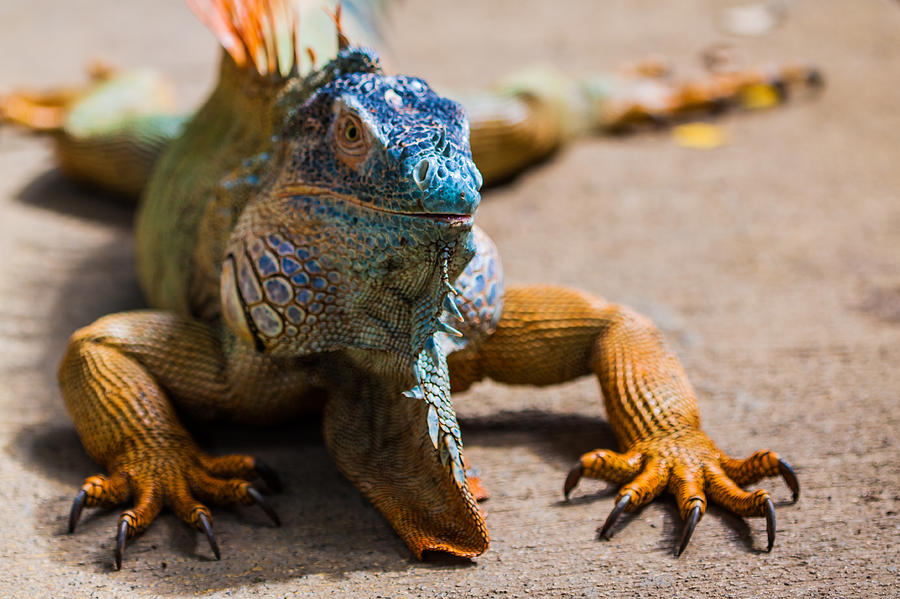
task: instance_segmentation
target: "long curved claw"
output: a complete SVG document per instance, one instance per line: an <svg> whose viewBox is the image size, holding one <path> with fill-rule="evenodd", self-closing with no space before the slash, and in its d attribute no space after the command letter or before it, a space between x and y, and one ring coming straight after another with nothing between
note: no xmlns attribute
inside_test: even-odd
<svg viewBox="0 0 900 599"><path fill-rule="evenodd" d="M627 493L618 501L608 516L602 527L599 531L599 535L603 538L609 540L612 536L610 532L622 513L628 506L631 502L632 497L632 493Z"/></svg>
<svg viewBox="0 0 900 599"><path fill-rule="evenodd" d="M206 536L210 546L217 560L221 559L220 549L213 533L209 519L205 513L200 512L198 516L201 528Z"/></svg>
<svg viewBox="0 0 900 599"><path fill-rule="evenodd" d="M68 533L72 534L74 533L87 499L87 490L81 489L76 495L70 511L68 523Z"/></svg>
<svg viewBox="0 0 900 599"><path fill-rule="evenodd" d="M115 559L116 570L121 570L123 555L127 537L128 529L128 524L127 520L122 519L119 523L116 540Z"/></svg>
<svg viewBox="0 0 900 599"><path fill-rule="evenodd" d="M267 464L258 459L255 459L254 464L254 469L259 476L272 491L276 493L281 492L283 488L282 481L276 471Z"/></svg>
<svg viewBox="0 0 900 599"><path fill-rule="evenodd" d="M583 473L584 469L581 463L579 462L572 468L566 478L563 490L565 499L568 501L570 492L576 487Z"/></svg>
<svg viewBox="0 0 900 599"><path fill-rule="evenodd" d="M258 490L251 486L247 489L247 493L253 500L256 504L260 506L273 522L276 526L280 527L281 523L280 519L275 511L263 497Z"/></svg>
<svg viewBox="0 0 900 599"><path fill-rule="evenodd" d="M778 468L781 475L785 482L792 491L792 503L794 503L798 500L800 492L800 488L798 480L793 470L785 460L779 458L778 463Z"/></svg>
<svg viewBox="0 0 900 599"><path fill-rule="evenodd" d="M767 535L768 540L767 547L767 552L771 551L774 544L776 533L776 520L774 502L768 497L764 505L765 511Z"/></svg>
<svg viewBox="0 0 900 599"><path fill-rule="evenodd" d="M701 506L696 504L692 509L685 523L683 530L680 544L675 553L675 557L679 557L683 552L690 540L696 526L700 518L701 512Z"/></svg>

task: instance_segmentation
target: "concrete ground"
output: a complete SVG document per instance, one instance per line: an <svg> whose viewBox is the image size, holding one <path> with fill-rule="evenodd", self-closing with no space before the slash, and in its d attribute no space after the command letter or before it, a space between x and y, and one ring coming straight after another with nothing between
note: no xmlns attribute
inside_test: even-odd
<svg viewBox="0 0 900 599"><path fill-rule="evenodd" d="M74 537L63 532L70 502L83 477L98 470L83 451L60 400L54 372L69 333L101 315L142 305L132 268L130 209L64 181L54 169L48 140L0 128L0 558L0 595L7 597L247 597L889 597L900 593L900 405L900 95L900 5L889 1L796 0L782 25L762 38L733 38L716 28L715 14L726 3L709 0L569 3L467 0L458 2L406 2L395 8L390 36L400 70L423 75L438 87L481 86L520 65L542 60L586 73L659 52L692 69L699 49L718 41L732 41L754 61L807 59L821 66L829 80L825 95L771 111L725 117L731 145L704 153L675 146L666 132L582 141L507 186L488 191L478 219L502 249L508 281L568 283L632 305L656 319L677 350L697 390L706 429L725 450L741 457L761 448L775 449L795 466L804 490L795 506L781 480L766 481L778 503L778 538L773 553L764 553L765 525L711 508L681 559L670 555L682 528L672 500L664 497L627 520L610 543L597 540L595 530L612 507L614 488L587 480L568 505L560 502L562 480L573 459L588 449L614 446L592 379L553 389L510 389L486 383L458 399L469 458L481 468L492 497L485 505L493 538L491 549L477 560L414 559L379 514L334 470L314 424L262 432L204 431L200 440L215 451L256 452L283 473L288 490L272 499L286 524L275 530L257 509L216 509L216 528L224 559L214 562L204 539L167 513L128 548L123 571L112 571L114 512L89 513ZM84 63L103 55L122 65L151 65L174 75L188 107L200 100L212 81L216 45L178 0L0 2L0 89L79 81Z"/></svg>

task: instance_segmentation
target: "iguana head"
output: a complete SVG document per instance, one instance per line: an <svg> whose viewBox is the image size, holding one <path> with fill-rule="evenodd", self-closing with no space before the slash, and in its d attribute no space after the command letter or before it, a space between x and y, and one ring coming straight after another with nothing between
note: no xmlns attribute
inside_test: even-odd
<svg viewBox="0 0 900 599"><path fill-rule="evenodd" d="M458 104L438 95L420 78L383 75L371 49L347 48L327 66L313 74L281 103L289 103L284 129L276 143L268 182L244 211L233 234L222 277L223 314L232 327L263 351L292 355L351 348L388 351L412 361L425 342L439 328L438 317L449 286L472 256L471 226L480 198L481 177L471 158L466 115Z"/></svg>
<svg viewBox="0 0 900 599"><path fill-rule="evenodd" d="M471 158L468 121L460 105L437 94L420 78L401 76L384 76L371 50L352 48L344 51L313 80L321 78L323 72L331 74L330 80L316 88L307 101L293 112L289 130L291 159L286 178L348 196L372 209L451 220L453 216L472 217L480 200L481 176ZM348 67L360 69L347 72Z"/></svg>

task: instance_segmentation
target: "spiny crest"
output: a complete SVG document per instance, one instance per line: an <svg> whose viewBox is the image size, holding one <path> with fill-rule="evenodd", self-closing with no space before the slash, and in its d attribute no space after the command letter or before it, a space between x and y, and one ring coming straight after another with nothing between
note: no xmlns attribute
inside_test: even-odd
<svg viewBox="0 0 900 599"><path fill-rule="evenodd" d="M345 32L342 25L342 4L339 2L336 7L334 12L329 14L332 18L336 27L338 46L338 50L341 51L345 49L350 45L350 41Z"/></svg>
<svg viewBox="0 0 900 599"><path fill-rule="evenodd" d="M305 91L304 99L320 88L343 76L356 73L383 74L379 59L375 51L366 47L352 46L340 50L336 56L320 68L312 71L305 78Z"/></svg>
<svg viewBox="0 0 900 599"><path fill-rule="evenodd" d="M186 0L187 4L213 33L238 67L255 70L261 77L278 76L286 78L300 70L302 48L298 36L300 8L296 6L297 0ZM332 12L323 6L319 9L329 16L334 24L337 43L337 55L319 71L326 71L317 75L314 69L310 74L313 83L329 82L336 74L352 72L376 72L380 69L377 58L371 50L360 52L350 47L351 43L344 26L342 16L342 5L339 1ZM318 57L315 49L310 45L304 49L313 68ZM313 16L308 5L303 19ZM375 26L368 22L363 29L370 29ZM374 14L365 17L374 22Z"/></svg>
<svg viewBox="0 0 900 599"><path fill-rule="evenodd" d="M209 28L238 66L244 68L253 67L261 76L276 75L287 78L296 69L296 19L290 0L186 0L189 7Z"/></svg>

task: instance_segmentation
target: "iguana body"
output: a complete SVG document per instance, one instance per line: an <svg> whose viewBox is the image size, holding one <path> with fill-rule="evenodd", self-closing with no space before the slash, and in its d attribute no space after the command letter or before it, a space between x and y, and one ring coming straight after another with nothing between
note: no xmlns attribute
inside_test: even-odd
<svg viewBox="0 0 900 599"><path fill-rule="evenodd" d="M87 451L108 473L87 478L73 506L72 529L83 506L133 504L118 520L118 565L126 539L146 529L164 505L206 534L218 556L207 503L260 503L275 517L250 481L261 475L274 485L270 471L249 456L211 457L197 447L175 413L264 424L321 409L325 441L339 468L378 508L417 556L427 549L474 557L486 550L490 537L477 503L478 480L467 479L461 437L449 395L485 378L513 384L551 385L594 373L599 380L610 422L624 454L602 449L584 454L565 483L566 495L583 475L623 484L603 535L622 511L638 508L666 489L675 495L685 525L680 554L710 498L741 516L767 516L770 548L774 539L774 506L767 491L744 492L739 486L781 473L797 496L799 485L786 463L767 450L740 461L727 457L703 434L693 391L679 363L650 322L629 309L577 290L550 286L504 287L499 257L489 237L472 224L483 179L471 158L468 123L460 106L433 93L421 79L384 76L372 51L345 47L332 62L302 78L294 68L294 41L276 14L287 7L274 1L267 17L252 9L242 17L209 8L206 14L235 20L216 30L227 49L232 34L250 51L262 48L261 64L233 50L224 56L218 88L155 165L139 210L137 236L139 276L152 310L110 315L74 333L60 368L61 391ZM539 119L525 134L514 119L483 119L473 132L494 178L522 167L567 135L550 103L522 95L512 97ZM503 142L524 136L546 141L526 148L517 159L503 158ZM245 32L250 18L271 24L272 36L256 47Z"/></svg>

